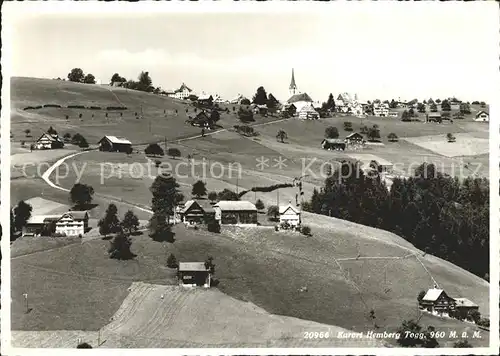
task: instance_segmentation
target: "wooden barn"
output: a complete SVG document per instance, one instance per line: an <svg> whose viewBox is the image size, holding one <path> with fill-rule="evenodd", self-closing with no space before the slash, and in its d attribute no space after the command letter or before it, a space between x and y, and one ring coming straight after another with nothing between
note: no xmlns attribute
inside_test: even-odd
<svg viewBox="0 0 500 356"><path fill-rule="evenodd" d="M220 201L213 206L215 211L215 219L222 225L243 225L255 226L257 223L257 210L254 204L250 202L246 201Z"/></svg>
<svg viewBox="0 0 500 356"><path fill-rule="evenodd" d="M345 150L346 146L346 144L343 140L339 139L324 138L321 144L321 145L323 149L330 150Z"/></svg>
<svg viewBox="0 0 500 356"><path fill-rule="evenodd" d="M115 152L123 152L127 153L132 151L132 144L129 140L125 138L121 138L114 136L105 136L98 142L100 151Z"/></svg>
<svg viewBox="0 0 500 356"><path fill-rule="evenodd" d="M43 133L38 139L35 143L33 147L33 148L38 149L54 149L63 148L64 146L64 141L56 134Z"/></svg>
<svg viewBox="0 0 500 356"><path fill-rule="evenodd" d="M364 144L365 141L363 135L359 134L361 133L354 132L346 136L345 142L349 145L362 144Z"/></svg>
<svg viewBox="0 0 500 356"><path fill-rule="evenodd" d="M206 267L204 262L180 262L178 268L178 277L179 285L187 287L200 287L209 288L211 283L211 277L210 272Z"/></svg>

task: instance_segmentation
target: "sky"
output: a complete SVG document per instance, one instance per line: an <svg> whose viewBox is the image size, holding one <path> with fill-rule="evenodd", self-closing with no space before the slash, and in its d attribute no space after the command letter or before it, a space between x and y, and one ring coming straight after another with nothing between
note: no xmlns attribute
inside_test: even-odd
<svg viewBox="0 0 500 356"><path fill-rule="evenodd" d="M12 32L12 75L47 78L66 77L72 68L78 67L105 83L116 72L128 79L136 79L141 71L148 71L155 85L167 90L178 88L183 82L198 93L204 91L230 99L240 93L250 98L260 85L280 100L287 100L292 67L299 91L306 92L316 101L326 101L329 93L338 94L342 92L357 93L361 100L401 98L409 100L456 96L463 100L487 100L493 75L498 71L498 8L496 4L464 3L454 4L398 3L388 4L363 2L351 6L320 3L305 10L303 5L281 11L279 7L253 7L251 12L218 12L214 6L211 12L163 12L166 7L122 13L115 7L113 11L82 12L67 6L67 13L28 13L17 17Z"/></svg>

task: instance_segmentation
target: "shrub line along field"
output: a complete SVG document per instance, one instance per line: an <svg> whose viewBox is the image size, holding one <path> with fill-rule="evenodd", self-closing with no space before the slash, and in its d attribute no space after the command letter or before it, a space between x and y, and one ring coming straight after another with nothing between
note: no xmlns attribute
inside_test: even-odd
<svg viewBox="0 0 500 356"><path fill-rule="evenodd" d="M404 319L421 317L415 307L418 292L437 284L453 296L466 296L479 304L482 315L488 315L488 283L448 262L422 252L398 236L388 232L325 216L303 213L304 222L312 228L312 236L307 238L299 234L287 234L265 227L242 229L225 228L217 235L176 226L174 244L154 242L146 235L132 236L132 250L138 257L130 261L110 260L106 251L108 242L98 238L72 242L19 239L12 244L12 326L14 338L19 345L40 345L48 337L54 345L69 345L78 335L95 340L95 331L113 328L102 347L151 347L207 345L250 345L249 340L235 332L245 330L254 316L260 325L279 319L283 335L270 335L263 329L250 330L262 345L274 346L307 345L303 340L295 341L286 334L313 322L358 331L374 330L373 322L367 315L372 308L381 331L395 331ZM337 126L340 130L344 120L352 121L355 132L363 125L379 124L383 137L392 131L403 139L394 144L382 138L382 145L367 146L363 151L393 162L403 158L404 164L431 159L443 163L445 172L460 161L460 157L449 158L410 142L412 138L439 133L444 137L448 131L471 138L484 139L485 129L468 119L449 125L406 123L390 119L327 118L316 121L276 120L257 117L254 127L262 127L257 138L242 137L231 129L238 121L234 115L223 113L220 121L222 129L199 135L200 130L185 124L185 104L155 95L121 89L38 79L13 78L13 104L12 125L14 146L25 128L44 131L51 125L61 132L82 133L92 144L106 134L128 137L134 143L162 142L166 136L168 147L182 148L182 159L160 158L162 164L185 162L188 154L197 162L204 158L225 164L240 162L243 177L206 178L207 190L241 189L285 183L302 175L302 158L317 158L311 168L316 173L323 163L346 159L349 153L327 151L319 148L326 126ZM143 154L130 156L94 151L72 157L60 158L71 150L60 150L44 157L18 156L23 159L58 161L87 167L81 182L94 186L96 207L90 211L91 219L101 218L109 202L116 202L120 217L131 207L140 219L149 219L151 178L135 179L128 173L121 179L111 178L100 185L100 164L138 163L145 169L154 165ZM215 258L218 289L198 294L185 294L177 292L175 272L164 266L170 252L181 261L204 261L209 255ZM32 179L11 180L11 198L13 202L38 196L67 205L68 191L76 181L74 172L56 182L55 168ZM226 335L214 335L210 328L195 331L201 336L190 343L185 333L197 327L196 303L204 299L199 296L209 296L201 315L218 323L223 315L222 302L231 305L237 318L232 318ZM87 105L111 106L119 104L127 107L122 118L86 114L79 123L76 109L43 108L35 111L22 111L23 107L48 103L70 105L83 102ZM267 205L295 200L296 187L269 193L248 193L243 200L262 199ZM474 325L424 315L421 320L439 329L476 330ZM122 312L134 304L126 304L138 297L134 290L140 282L146 288L144 313L132 312L125 319ZM305 199L324 182L322 177L304 177ZM188 200L197 177L177 178L182 192ZM179 303L179 312L169 319L157 303L168 306L168 301ZM22 293L30 294L31 313L25 314ZM487 171L487 155L464 157L485 163L480 175ZM283 144L275 138L277 129L284 129L289 136ZM261 169L255 164L262 157L269 159L269 166ZM144 120L135 119L132 114L142 106ZM279 157L287 159L285 167L272 166ZM488 344L487 332L483 339L471 342L478 346ZM441 345L452 345L454 341L444 340ZM237 314L248 307L248 315ZM158 171L152 166L153 179ZM162 290L165 300L157 297ZM69 123L62 118L70 114Z"/></svg>

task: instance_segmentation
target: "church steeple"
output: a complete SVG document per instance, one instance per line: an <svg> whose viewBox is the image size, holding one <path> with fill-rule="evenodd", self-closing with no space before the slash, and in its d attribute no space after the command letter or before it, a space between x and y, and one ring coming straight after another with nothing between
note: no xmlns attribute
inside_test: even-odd
<svg viewBox="0 0 500 356"><path fill-rule="evenodd" d="M297 91L297 86L295 82L294 74L294 70L292 67L292 73L291 82L289 88L290 95L295 95Z"/></svg>

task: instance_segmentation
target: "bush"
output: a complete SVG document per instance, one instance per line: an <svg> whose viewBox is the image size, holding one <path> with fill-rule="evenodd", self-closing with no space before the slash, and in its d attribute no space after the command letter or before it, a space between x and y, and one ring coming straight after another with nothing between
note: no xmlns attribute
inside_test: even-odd
<svg viewBox="0 0 500 356"><path fill-rule="evenodd" d="M91 106L89 107L88 108L88 109L93 110L101 110L101 107L97 106Z"/></svg>
<svg viewBox="0 0 500 356"><path fill-rule="evenodd" d="M171 253L168 257L167 260L167 267L172 268L177 268L178 266L178 262L174 254Z"/></svg>
<svg viewBox="0 0 500 356"><path fill-rule="evenodd" d="M160 167L161 163L161 161L159 160L155 160L155 165L157 168Z"/></svg>
<svg viewBox="0 0 500 356"><path fill-rule="evenodd" d="M22 109L26 111L27 110L31 110L35 108L32 106L28 106Z"/></svg>
<svg viewBox="0 0 500 356"><path fill-rule="evenodd" d="M488 328L490 327L490 322L489 318L481 318L475 323L479 326L485 327Z"/></svg>
<svg viewBox="0 0 500 356"><path fill-rule="evenodd" d="M309 226L305 225L303 225L300 230L301 233L306 236L311 236L311 228Z"/></svg>
<svg viewBox="0 0 500 356"><path fill-rule="evenodd" d="M292 227L291 226L288 222L285 221L280 224L280 229L287 230L288 230Z"/></svg>
<svg viewBox="0 0 500 356"><path fill-rule="evenodd" d="M32 108L34 109L42 109L42 108L41 104L40 106L36 106Z"/></svg>
<svg viewBox="0 0 500 356"><path fill-rule="evenodd" d="M61 105L55 104L46 104L42 106L45 108L61 108Z"/></svg>
<svg viewBox="0 0 500 356"><path fill-rule="evenodd" d="M209 232L218 233L222 232L221 231L221 227L219 223L215 220L211 220L207 225L207 228Z"/></svg>
<svg viewBox="0 0 500 356"><path fill-rule="evenodd" d="M127 107L119 106L109 106L105 109L110 110L125 110L129 109Z"/></svg>
<svg viewBox="0 0 500 356"><path fill-rule="evenodd" d="M81 105L68 105L67 108L76 109L85 109L85 106Z"/></svg>

